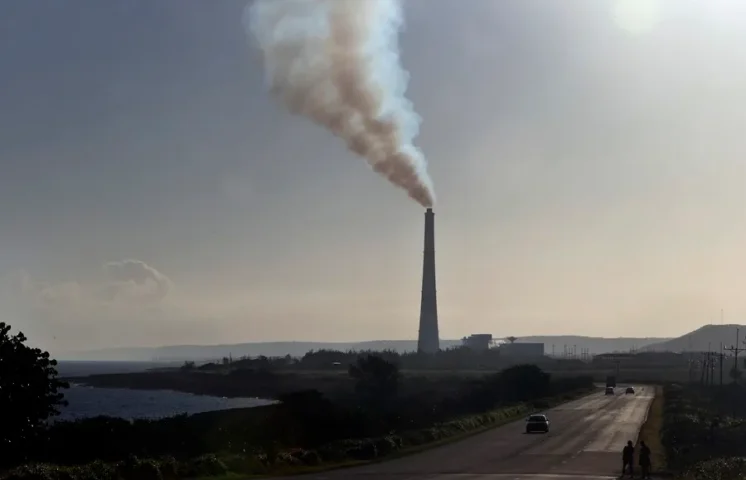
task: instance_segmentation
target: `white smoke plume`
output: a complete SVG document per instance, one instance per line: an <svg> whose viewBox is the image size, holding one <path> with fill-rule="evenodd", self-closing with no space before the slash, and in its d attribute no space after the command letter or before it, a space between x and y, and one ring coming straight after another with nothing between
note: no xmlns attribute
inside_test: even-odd
<svg viewBox="0 0 746 480"><path fill-rule="evenodd" d="M405 97L408 75L400 65L397 33L403 26L403 15L400 0L256 0L247 7L244 22L247 31L258 43L263 55L267 83L272 93L281 99L291 113L306 116L344 140L350 150L366 159L374 170L408 193L410 197L426 208L432 206L435 199L424 155L413 143L419 129L420 117L414 112L412 103Z"/></svg>

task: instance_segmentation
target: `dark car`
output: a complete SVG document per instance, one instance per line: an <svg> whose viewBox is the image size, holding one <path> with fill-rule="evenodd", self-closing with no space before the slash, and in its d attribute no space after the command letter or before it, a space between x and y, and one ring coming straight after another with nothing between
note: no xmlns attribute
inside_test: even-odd
<svg viewBox="0 0 746 480"><path fill-rule="evenodd" d="M625 393L626 394L635 394L635 389L632 387L630 386L626 388Z"/></svg>
<svg viewBox="0 0 746 480"><path fill-rule="evenodd" d="M532 415L527 418L526 423L526 433L540 432L549 433L549 421L546 415Z"/></svg>
<svg viewBox="0 0 746 480"><path fill-rule="evenodd" d="M613 395L615 394L614 389L613 387L607 387L606 386L605 395Z"/></svg>

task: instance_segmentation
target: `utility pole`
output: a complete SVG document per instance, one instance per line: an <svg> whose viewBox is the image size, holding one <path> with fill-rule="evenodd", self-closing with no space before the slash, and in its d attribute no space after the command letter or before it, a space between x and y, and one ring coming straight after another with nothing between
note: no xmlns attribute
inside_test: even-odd
<svg viewBox="0 0 746 480"><path fill-rule="evenodd" d="M724 360L723 345L721 341L720 348L719 363L720 383L721 388L723 385L723 368Z"/></svg>
<svg viewBox="0 0 746 480"><path fill-rule="evenodd" d="M715 369L718 359L718 358L715 352L711 352L712 358L711 366L710 379L710 386L714 385L714 377Z"/></svg>
<svg viewBox="0 0 746 480"><path fill-rule="evenodd" d="M687 363L688 363L688 379L691 384L694 380L693 376L694 374L694 361L690 356Z"/></svg>
<svg viewBox="0 0 746 480"><path fill-rule="evenodd" d="M702 352L702 366L700 383L703 385L705 384L705 374L708 368L707 361L707 354L706 352Z"/></svg>
<svg viewBox="0 0 746 480"><path fill-rule="evenodd" d="M744 350L739 348L739 339L740 329L736 327L736 341L735 345L725 349L733 353L735 361L734 364L734 371L733 382L736 383L738 378L738 353Z"/></svg>

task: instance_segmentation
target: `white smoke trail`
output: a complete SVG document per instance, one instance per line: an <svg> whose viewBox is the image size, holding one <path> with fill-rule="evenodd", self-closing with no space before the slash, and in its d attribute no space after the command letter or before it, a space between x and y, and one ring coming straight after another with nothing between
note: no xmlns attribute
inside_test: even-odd
<svg viewBox="0 0 746 480"><path fill-rule="evenodd" d="M257 0L247 8L244 23L247 30L257 41L263 53L266 78L272 93L281 99L291 113L306 116L344 140L350 150L366 159L374 170L405 191L422 206L431 207L435 199L424 155L413 143L419 129L420 118L414 111L411 103L405 96L409 75L401 68L398 46L398 32L403 26L403 14L399 0Z"/></svg>

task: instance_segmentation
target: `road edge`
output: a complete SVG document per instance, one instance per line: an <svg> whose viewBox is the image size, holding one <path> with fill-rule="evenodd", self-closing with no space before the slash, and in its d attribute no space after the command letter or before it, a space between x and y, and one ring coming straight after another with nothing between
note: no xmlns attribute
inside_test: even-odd
<svg viewBox="0 0 746 480"><path fill-rule="evenodd" d="M669 476L666 460L666 452L661 440L661 433L665 404L665 397L663 391L663 387L659 385L653 385L654 392L654 396L646 411L645 418L637 435L635 442L635 449L639 451L640 442L645 441L646 445L651 449L652 463L656 476Z"/></svg>

